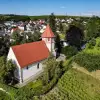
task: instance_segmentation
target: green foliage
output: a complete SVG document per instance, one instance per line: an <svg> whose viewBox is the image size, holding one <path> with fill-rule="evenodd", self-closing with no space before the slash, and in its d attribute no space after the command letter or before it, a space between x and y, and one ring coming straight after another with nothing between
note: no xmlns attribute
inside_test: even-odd
<svg viewBox="0 0 100 100"><path fill-rule="evenodd" d="M12 33L12 36L11 36L14 41L12 44L16 45L20 44L21 40L22 40L21 37L21 36L18 31L16 31Z"/></svg>
<svg viewBox="0 0 100 100"><path fill-rule="evenodd" d="M7 61L5 69L4 76L2 77L4 77L3 81L8 84L10 83L13 84L14 78L14 72L16 68L15 64L13 64L12 60L8 60L10 61Z"/></svg>
<svg viewBox="0 0 100 100"><path fill-rule="evenodd" d="M55 13L51 13L51 15L49 17L49 24L55 36L55 48L57 48L57 53L60 53L61 51L60 36L59 38L58 32L57 34L56 31L56 23L55 18L56 18L54 14Z"/></svg>
<svg viewBox="0 0 100 100"><path fill-rule="evenodd" d="M92 39L93 38L99 37L100 35L100 18L96 17L92 17L88 22L86 25L85 39L86 40L88 41Z"/></svg>
<svg viewBox="0 0 100 100"><path fill-rule="evenodd" d="M1 58L0 56L0 73L1 71L0 76L0 81L3 82L4 75L5 73L6 63L6 59L3 55Z"/></svg>
<svg viewBox="0 0 100 100"><path fill-rule="evenodd" d="M81 66L85 68L89 71L91 71L100 70L100 47L98 46L100 42L100 38L96 38L98 39L93 39L88 42L90 43L87 43L86 48L81 52L75 56L73 60Z"/></svg>
<svg viewBox="0 0 100 100"><path fill-rule="evenodd" d="M51 28L54 33L55 35L56 33L56 29L55 22L56 24L55 19L56 18L54 14L55 13L51 13L51 15L49 17L49 24Z"/></svg>
<svg viewBox="0 0 100 100"><path fill-rule="evenodd" d="M89 71L92 72L90 71L100 70L100 55L89 54L82 52L83 53L79 53L79 54L75 56L74 61L81 66L85 68Z"/></svg>
<svg viewBox="0 0 100 100"><path fill-rule="evenodd" d="M18 32L20 31L14 31L16 32L12 33L12 36L11 36L14 41L11 42L11 45L17 45L27 43L38 41L40 40L41 34L42 33L37 32L33 33L29 32L30 33L22 33L22 35ZM28 38L27 39L27 37L28 37Z"/></svg>
<svg viewBox="0 0 100 100"><path fill-rule="evenodd" d="M0 91L0 100L12 100L9 94L5 93L7 92Z"/></svg>
<svg viewBox="0 0 100 100"><path fill-rule="evenodd" d="M27 33L27 37L28 36L27 42L32 42L39 41L41 36L41 33L37 32L33 33L34 34L30 33Z"/></svg>
<svg viewBox="0 0 100 100"><path fill-rule="evenodd" d="M80 50L81 45L84 37L83 30L78 27L74 25L70 25L69 28L66 33L66 39L69 44L69 45L74 46L78 48Z"/></svg>
<svg viewBox="0 0 100 100"><path fill-rule="evenodd" d="M87 45L87 47L85 47L91 49L96 45L96 41L93 37L93 39L91 39Z"/></svg>
<svg viewBox="0 0 100 100"><path fill-rule="evenodd" d="M0 37L0 56L5 56L9 53L8 52L10 45L9 36L4 36L6 37L1 36L3 37Z"/></svg>
<svg viewBox="0 0 100 100"><path fill-rule="evenodd" d="M45 16L30 16L30 19L33 20L46 19L48 19L49 16L47 15L43 15Z"/></svg>
<svg viewBox="0 0 100 100"><path fill-rule="evenodd" d="M67 59L77 54L78 51L76 47L72 46L67 46L62 48L62 53L65 54Z"/></svg>
<svg viewBox="0 0 100 100"><path fill-rule="evenodd" d="M55 77L57 77L57 78L61 75L62 71L62 65L60 65L60 62L57 62L56 59L51 56L45 61L44 65L45 65L44 69L43 82L44 84L48 84L50 81L51 80Z"/></svg>
<svg viewBox="0 0 100 100"><path fill-rule="evenodd" d="M21 21L29 21L30 20L29 16L19 15L11 15L5 19L8 21L11 21L12 20L16 22Z"/></svg>
<svg viewBox="0 0 100 100"><path fill-rule="evenodd" d="M38 100L99 100L100 98L100 89L99 91L100 85L99 87L100 81L97 80L93 78L92 77L78 71L73 69L72 69L66 72L65 73L58 82L57 86L50 91L50 92L45 95L41 96L42 97ZM96 92L97 91L99 92Z"/></svg>
<svg viewBox="0 0 100 100"><path fill-rule="evenodd" d="M59 90L63 92L65 95L66 93L66 98L68 98L68 100L99 100L100 98L100 93L98 93L94 90L97 89L99 92L99 81L96 80L90 76L87 75L83 73L79 72L75 70L68 70L70 71L66 72L60 80L58 84L58 86ZM90 84L92 84L96 87L91 87L93 86ZM96 83L97 85L97 86L95 85Z"/></svg>
<svg viewBox="0 0 100 100"><path fill-rule="evenodd" d="M60 23L59 28L60 31L63 32L63 27L62 23Z"/></svg>
<svg viewBox="0 0 100 100"><path fill-rule="evenodd" d="M14 76L14 71L16 67L15 66L10 59L7 63L6 61L6 57L2 56L1 58L0 56L0 68L1 66L0 71L1 71L0 76L0 81L3 82L8 83L6 84L11 83L12 79Z"/></svg>

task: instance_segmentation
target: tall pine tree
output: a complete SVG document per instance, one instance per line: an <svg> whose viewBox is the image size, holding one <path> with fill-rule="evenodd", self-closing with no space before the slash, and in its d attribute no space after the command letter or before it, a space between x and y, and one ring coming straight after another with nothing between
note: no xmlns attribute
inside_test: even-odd
<svg viewBox="0 0 100 100"><path fill-rule="evenodd" d="M55 47L57 50L57 55L58 57L61 51L60 38L58 33L56 33L56 23L55 18L56 18L54 14L55 13L51 13L51 15L49 17L49 24L56 37L55 38Z"/></svg>

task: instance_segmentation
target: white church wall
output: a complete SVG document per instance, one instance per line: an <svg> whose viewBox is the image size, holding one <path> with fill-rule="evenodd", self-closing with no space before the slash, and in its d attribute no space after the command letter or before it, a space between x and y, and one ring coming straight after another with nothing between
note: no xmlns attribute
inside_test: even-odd
<svg viewBox="0 0 100 100"><path fill-rule="evenodd" d="M7 60L12 60L15 65L16 63L16 67L17 65L14 75L15 73L15 78L19 80L21 83L21 69L19 64L16 58L16 56L15 56L13 51L11 47L10 49L7 57Z"/></svg>
<svg viewBox="0 0 100 100"><path fill-rule="evenodd" d="M38 63L32 64L23 68L22 70L22 74L23 80L24 81L31 77L32 75L34 78L34 74L35 75L39 72L43 70L42 65L42 64L43 63L39 62ZM38 69L38 65L39 63L39 68Z"/></svg>

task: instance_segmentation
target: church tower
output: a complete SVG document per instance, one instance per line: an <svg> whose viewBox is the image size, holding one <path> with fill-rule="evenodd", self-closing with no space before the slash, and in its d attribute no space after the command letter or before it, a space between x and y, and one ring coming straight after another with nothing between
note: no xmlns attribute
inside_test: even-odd
<svg viewBox="0 0 100 100"><path fill-rule="evenodd" d="M44 32L41 37L42 37L42 39L46 44L46 45L48 48L50 52L55 52L54 48L55 44L55 40L54 42L55 36L50 27L49 24L48 24Z"/></svg>

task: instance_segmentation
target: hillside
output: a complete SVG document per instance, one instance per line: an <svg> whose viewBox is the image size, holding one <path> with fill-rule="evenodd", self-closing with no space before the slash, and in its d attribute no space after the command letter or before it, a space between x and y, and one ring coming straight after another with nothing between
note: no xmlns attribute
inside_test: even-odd
<svg viewBox="0 0 100 100"><path fill-rule="evenodd" d="M97 80L90 76L78 71L74 69L70 69L72 70L67 71L62 77L59 81L56 87L52 90L45 96L41 96L43 97L40 99L45 100L100 100L100 89L99 91L100 85L100 81Z"/></svg>
<svg viewBox="0 0 100 100"><path fill-rule="evenodd" d="M97 79L100 78L100 47L100 38L90 40L86 45L86 48L82 51L81 51L76 55L72 58L71 63L72 63L75 68L74 69L72 68L65 72L65 73L58 82L54 89L52 89L49 93L44 96L41 97L42 100L73 100L100 100L100 89L99 91L100 85L100 81ZM76 64L76 66L74 66L75 62Z"/></svg>
<svg viewBox="0 0 100 100"><path fill-rule="evenodd" d="M87 44L85 49L77 54L74 58L73 61L74 59L74 63L75 62L80 65L80 66L85 68L86 69L90 72L98 70L100 70L100 38L95 38L97 39L93 39L88 43Z"/></svg>

